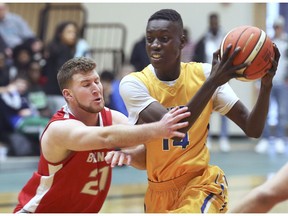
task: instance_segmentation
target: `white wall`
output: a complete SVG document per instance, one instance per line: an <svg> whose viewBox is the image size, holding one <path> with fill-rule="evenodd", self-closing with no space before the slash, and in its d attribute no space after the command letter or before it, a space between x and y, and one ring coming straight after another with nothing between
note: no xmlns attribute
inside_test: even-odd
<svg viewBox="0 0 288 216"><path fill-rule="evenodd" d="M208 21L208 16L210 12L218 12L220 15L220 20L223 27L227 31L236 26L244 24L253 24L253 8L254 4L250 3L225 3L227 4L219 3L145 3L84 3L83 6L87 9L88 15L88 23L117 22L124 24L127 28L127 40L126 55L129 56L132 49L133 44L144 34L148 18L155 12L160 9L167 8L171 8L177 10L181 15L185 26L189 28L194 40L198 40L201 35L207 29Z"/></svg>
<svg viewBox="0 0 288 216"><path fill-rule="evenodd" d="M100 23L115 22L124 24L127 28L127 38L125 50L125 54L129 59L133 45L145 32L146 24L149 17L155 12L160 9L167 8L171 8L177 10L181 15L185 26L189 28L193 40L197 41L206 30L208 25L208 17L210 12L217 12L220 16L220 21L223 28L227 31L239 25L253 25L254 23L253 16L254 18L254 3L83 3L84 7L87 9L88 15L88 23ZM250 109L254 103L254 93L252 83L246 83L232 79L231 85L244 104ZM212 134L217 134L220 128L219 121L219 115L213 115L212 117L211 128ZM244 133L235 124L229 121L229 132L233 135L241 135Z"/></svg>

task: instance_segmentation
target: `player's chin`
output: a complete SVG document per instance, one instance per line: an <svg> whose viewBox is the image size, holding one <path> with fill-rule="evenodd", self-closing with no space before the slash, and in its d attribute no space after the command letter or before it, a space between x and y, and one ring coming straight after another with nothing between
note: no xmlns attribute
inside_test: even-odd
<svg viewBox="0 0 288 216"><path fill-rule="evenodd" d="M150 61L151 63L154 67L158 65L162 65L166 63L165 62L163 58L152 58L151 56Z"/></svg>
<svg viewBox="0 0 288 216"><path fill-rule="evenodd" d="M98 104L100 105L98 106L101 111L105 106L105 103L100 103L102 104Z"/></svg>
<svg viewBox="0 0 288 216"><path fill-rule="evenodd" d="M103 103L99 103L91 105L90 109L93 110L94 113L97 113L101 111L101 109L102 111L105 105L103 101Z"/></svg>

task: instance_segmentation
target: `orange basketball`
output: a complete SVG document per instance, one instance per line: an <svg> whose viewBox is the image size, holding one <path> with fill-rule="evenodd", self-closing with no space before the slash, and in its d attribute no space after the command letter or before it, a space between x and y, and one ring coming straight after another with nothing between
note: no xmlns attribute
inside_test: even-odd
<svg viewBox="0 0 288 216"><path fill-rule="evenodd" d="M241 50L235 58L233 64L236 65L248 62L252 63L244 69L238 71L238 73L245 75L245 78L236 78L243 81L252 81L263 77L271 67L272 65L270 58L275 56L272 41L262 29L252 26L241 26L235 28L228 32L224 38L221 43L220 51L221 58L227 46L231 43L232 47L230 55L236 47L241 47Z"/></svg>

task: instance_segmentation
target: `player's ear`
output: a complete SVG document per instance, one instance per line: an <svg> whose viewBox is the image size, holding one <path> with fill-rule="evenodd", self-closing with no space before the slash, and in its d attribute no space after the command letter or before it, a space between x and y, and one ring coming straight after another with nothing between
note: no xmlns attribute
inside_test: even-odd
<svg viewBox="0 0 288 216"><path fill-rule="evenodd" d="M62 93L64 97L67 101L71 100L72 96L72 95L69 89L64 89L63 88Z"/></svg>
<svg viewBox="0 0 288 216"><path fill-rule="evenodd" d="M181 41L180 47L182 51L183 47L184 48L186 41L187 40L185 35L183 34L182 34L180 39Z"/></svg>

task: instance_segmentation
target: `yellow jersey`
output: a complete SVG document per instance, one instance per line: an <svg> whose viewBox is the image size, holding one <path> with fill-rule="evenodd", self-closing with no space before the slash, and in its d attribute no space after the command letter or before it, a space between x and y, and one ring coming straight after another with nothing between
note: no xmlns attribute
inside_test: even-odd
<svg viewBox="0 0 288 216"><path fill-rule="evenodd" d="M183 175L187 173L196 173L206 168L208 165L210 158L209 152L205 144L208 133L208 128L210 117L212 110L212 98L206 106L199 117L194 124L189 130L183 140L178 142L171 139L158 139L146 144L147 154L147 158L146 162L147 168L147 172L149 180L155 182L163 182ZM190 62L192 63L181 63L181 70L180 75L173 85L169 85L159 80L151 70L147 66L143 71L131 73L130 75L135 77L140 80L147 88L150 95L162 104L165 108L170 109L176 106L183 106L187 104L206 80L201 63Z"/></svg>

